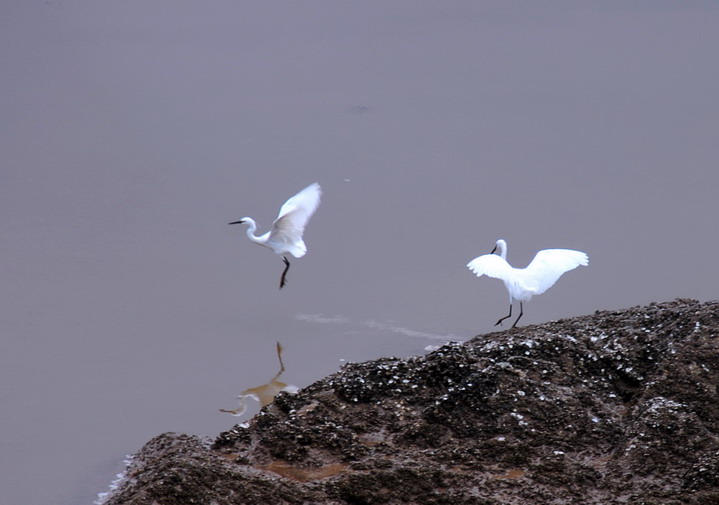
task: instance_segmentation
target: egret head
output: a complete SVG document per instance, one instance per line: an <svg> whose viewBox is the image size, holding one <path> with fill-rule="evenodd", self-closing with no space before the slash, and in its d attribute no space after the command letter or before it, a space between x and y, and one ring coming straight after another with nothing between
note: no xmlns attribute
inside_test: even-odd
<svg viewBox="0 0 719 505"><path fill-rule="evenodd" d="M501 239L497 240L497 241L495 246L490 254L493 254L498 251L498 254L504 258L506 255L506 251L507 249L505 240Z"/></svg>
<svg viewBox="0 0 719 505"><path fill-rule="evenodd" d="M231 225L234 224L245 224L247 223L249 219L248 217L245 217L237 221L229 223L227 223Z"/></svg>

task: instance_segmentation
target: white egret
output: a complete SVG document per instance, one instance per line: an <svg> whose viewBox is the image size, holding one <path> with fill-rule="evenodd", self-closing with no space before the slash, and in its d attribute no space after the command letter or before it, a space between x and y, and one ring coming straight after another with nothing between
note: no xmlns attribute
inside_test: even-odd
<svg viewBox="0 0 719 505"><path fill-rule="evenodd" d="M512 305L514 300L518 300L520 304L520 315L511 327L514 328L523 314L523 301L528 301L535 295L542 294L555 284L562 274L581 265L588 266L588 256L584 252L565 249L548 249L539 251L527 267L522 269L513 267L506 261L507 249L506 242L501 239L496 242L495 247L490 254L479 256L468 263L467 267L479 277L483 275L502 280L509 293L510 303L510 309L508 315L498 320L495 326L500 324L512 315ZM493 254L499 249L499 256Z"/></svg>
<svg viewBox="0 0 719 505"><path fill-rule="evenodd" d="M313 183L286 201L282 206L277 217L273 223L270 231L260 236L253 235L257 228L256 222L250 216L228 224L247 224L247 236L253 242L271 249L277 254L282 256L285 266L280 283L280 289L286 284L286 274L291 264L285 255L292 254L296 259L306 255L307 249L302 237L303 233L308 221L316 210L320 202L321 190L319 184Z"/></svg>

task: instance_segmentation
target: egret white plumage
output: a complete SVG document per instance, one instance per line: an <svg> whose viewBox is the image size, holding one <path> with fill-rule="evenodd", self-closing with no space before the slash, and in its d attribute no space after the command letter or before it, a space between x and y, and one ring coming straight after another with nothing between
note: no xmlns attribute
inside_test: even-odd
<svg viewBox="0 0 719 505"><path fill-rule="evenodd" d="M256 222L249 216L228 224L248 224L246 233L249 239L255 243L272 249L275 253L282 256L285 266L280 282L280 289L286 284L286 275L290 265L286 255L290 254L296 258L306 255L307 249L302 237L308 221L316 210L320 202L321 190L319 184L313 183L289 199L282 205L278 216L272 224L271 230L260 236L253 235L257 228Z"/></svg>
<svg viewBox="0 0 719 505"><path fill-rule="evenodd" d="M479 256L468 263L467 267L479 277L483 275L502 280L509 294L510 302L510 309L508 315L498 320L495 326L500 324L512 315L512 305L514 300L518 300L520 304L520 314L512 326L513 329L523 314L523 301L528 301L535 295L542 294L555 284L562 274L581 265L588 266L588 257L586 253L580 251L564 249L547 249L539 251L527 267L523 268L514 268L506 261L507 251L506 241L499 239L490 254ZM493 253L499 249L499 256Z"/></svg>

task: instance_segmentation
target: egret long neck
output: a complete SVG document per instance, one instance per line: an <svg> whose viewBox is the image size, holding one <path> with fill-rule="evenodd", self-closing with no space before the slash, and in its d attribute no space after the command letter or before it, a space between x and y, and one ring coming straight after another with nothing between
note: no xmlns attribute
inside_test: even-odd
<svg viewBox="0 0 719 505"><path fill-rule="evenodd" d="M507 253L507 246L505 241L501 240L497 242L497 246L499 250L499 254L502 259L506 261Z"/></svg>
<svg viewBox="0 0 719 505"><path fill-rule="evenodd" d="M245 220L247 224L246 234L250 240L254 242L259 244L263 244L262 238L254 235L257 228L257 225L254 220L247 218Z"/></svg>

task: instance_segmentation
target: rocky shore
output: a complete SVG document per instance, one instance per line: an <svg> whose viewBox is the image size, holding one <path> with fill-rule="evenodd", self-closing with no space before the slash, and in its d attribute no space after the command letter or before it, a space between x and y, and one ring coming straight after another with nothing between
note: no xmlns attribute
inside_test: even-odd
<svg viewBox="0 0 719 505"><path fill-rule="evenodd" d="M107 498L106 505L373 504L493 505L594 504L719 505L719 302L675 301L617 311L601 311L591 315L482 335L462 344L449 344L424 356L405 359L388 358L345 366L342 370L293 394L282 393L244 427L238 425L209 442L188 434L165 433L148 442L134 458L120 487Z"/></svg>

